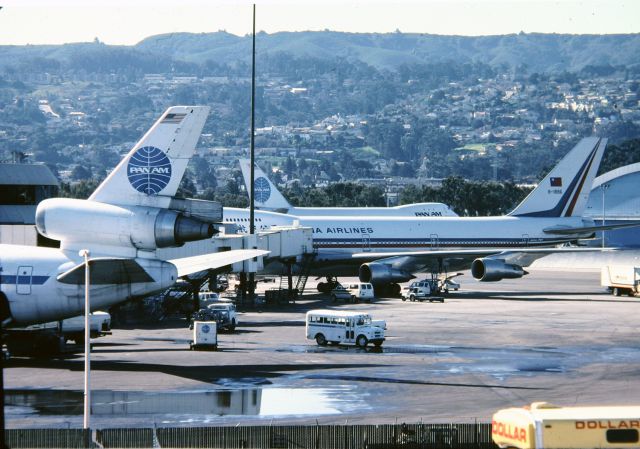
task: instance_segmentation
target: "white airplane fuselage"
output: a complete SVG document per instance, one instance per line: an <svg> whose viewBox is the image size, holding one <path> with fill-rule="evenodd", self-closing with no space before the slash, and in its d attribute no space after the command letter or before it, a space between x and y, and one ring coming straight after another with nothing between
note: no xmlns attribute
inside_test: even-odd
<svg viewBox="0 0 640 449"><path fill-rule="evenodd" d="M255 210L256 230L267 230L274 225L291 225L295 223L312 229L313 245L316 254L315 263L321 265L333 262L350 262L353 254L371 252L379 253L405 251L422 251L430 249L507 248L526 248L550 246L577 239L575 235L564 237L545 233L543 229L561 227L580 227L586 225L582 217L514 217L510 216L488 217L387 217L365 216L356 217L298 216ZM224 208L224 222L238 225L241 232L247 232L249 225L249 213L248 209ZM357 264L354 269L343 275L354 275L357 271Z"/></svg>
<svg viewBox="0 0 640 449"><path fill-rule="evenodd" d="M286 213L300 217L317 216L340 217L351 217L359 215L385 217L455 217L458 215L446 205L439 203L415 203L390 207L296 207L292 206Z"/></svg>
<svg viewBox="0 0 640 449"><path fill-rule="evenodd" d="M7 297L14 325L52 321L84 313L85 292L83 284L72 284L59 282L57 278L83 261L77 252L65 251L53 248L33 247L1 244L0 249L0 291ZM176 277L176 269L172 264L159 260L138 258L134 260L149 273L155 282L149 282L118 284L90 284L90 301L92 310L104 309L128 299L149 295L163 290L174 284Z"/></svg>

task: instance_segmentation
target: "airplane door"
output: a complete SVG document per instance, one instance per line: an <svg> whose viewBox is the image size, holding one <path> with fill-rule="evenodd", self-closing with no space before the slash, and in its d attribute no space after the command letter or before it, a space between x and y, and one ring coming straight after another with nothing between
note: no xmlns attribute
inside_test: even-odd
<svg viewBox="0 0 640 449"><path fill-rule="evenodd" d="M529 235L527 234L522 234L522 246L527 247L529 243Z"/></svg>
<svg viewBox="0 0 640 449"><path fill-rule="evenodd" d="M438 235L436 234L431 234L430 237L431 241L431 245L432 249L437 249L439 245L438 239Z"/></svg>
<svg viewBox="0 0 640 449"><path fill-rule="evenodd" d="M371 251L370 240L370 235L368 234L362 234L362 248L363 252L369 252Z"/></svg>
<svg viewBox="0 0 640 449"><path fill-rule="evenodd" d="M16 282L16 293L19 294L27 295L31 294L32 274L33 270L33 266L19 266L17 271Z"/></svg>

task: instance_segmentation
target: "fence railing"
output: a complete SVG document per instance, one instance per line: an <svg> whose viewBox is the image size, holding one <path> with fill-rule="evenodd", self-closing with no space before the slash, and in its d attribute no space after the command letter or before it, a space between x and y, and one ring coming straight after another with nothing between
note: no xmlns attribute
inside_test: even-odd
<svg viewBox="0 0 640 449"><path fill-rule="evenodd" d="M92 447L115 448L209 448L232 449L240 448L263 449L417 449L492 449L496 448L491 439L491 425L486 423L471 424L413 424L273 426L142 428L101 429L91 432L80 429L12 429L4 431L8 448L81 448Z"/></svg>

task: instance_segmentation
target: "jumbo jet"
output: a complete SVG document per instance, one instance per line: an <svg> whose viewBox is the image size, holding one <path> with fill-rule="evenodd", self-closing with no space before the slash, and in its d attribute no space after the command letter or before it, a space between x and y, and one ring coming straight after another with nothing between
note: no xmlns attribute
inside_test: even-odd
<svg viewBox="0 0 640 449"><path fill-rule="evenodd" d="M399 292L399 283L412 279L415 273L426 272L437 273L471 268L472 277L484 282L521 277L527 273L524 269L535 260L553 252L572 251L594 251L586 248L556 248L561 244L592 237L595 231L613 228L617 225L598 226L590 219L582 217L592 184L606 146L606 138L583 138L514 210L506 216L488 217L384 217L360 214L352 216L298 216L256 211L256 226L264 230L271 225L285 225L295 222L312 228L315 256L309 274L321 276L359 276L361 280L395 293ZM224 220L242 226L248 225L248 210L224 208ZM637 222L621 226L638 226Z"/></svg>
<svg viewBox="0 0 640 449"><path fill-rule="evenodd" d="M449 206L442 203L433 202L423 203L416 203L391 207L298 207L291 205L288 201L260 168L254 164L254 177L255 205L259 209L284 213L297 216L350 216L359 215L391 217L421 217L458 216ZM250 161L246 159L240 159L240 165L246 189L250 193Z"/></svg>
<svg viewBox="0 0 640 449"><path fill-rule="evenodd" d="M219 219L219 204L174 198L186 167L192 155L209 111L209 107L193 106L173 106L164 113L87 200L55 198L42 201L36 209L36 227L42 235L60 241L60 249L13 245L0 245L0 320L6 325L25 325L59 320L78 315L84 311L84 260L81 251L89 250L91 310L103 309L132 298L145 296L165 290L181 277L263 255L266 251L244 250L168 260L156 257L156 249L182 245L186 242L210 238L214 233L213 222Z"/></svg>

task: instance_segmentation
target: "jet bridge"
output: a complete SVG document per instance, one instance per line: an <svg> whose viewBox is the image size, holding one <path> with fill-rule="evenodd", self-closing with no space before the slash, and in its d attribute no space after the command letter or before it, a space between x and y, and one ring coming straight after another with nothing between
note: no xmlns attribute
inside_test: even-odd
<svg viewBox="0 0 640 449"><path fill-rule="evenodd" d="M225 224L220 230L221 232L210 239L184 243L183 247L173 248L162 248L157 250L158 258L168 259L193 256L216 252L255 248L270 251L264 258L265 262L277 261L288 267L297 261L313 258L312 230L310 227L292 226L274 226L266 231L260 231L253 235L237 234L237 227L232 224ZM215 284L210 280L218 274L214 272L204 272L197 276L191 276L184 294L192 293L194 297L194 305L197 310L200 306L197 294L203 286ZM256 260L251 260L233 264L219 272L226 272L239 273L242 279L246 278L247 273L256 273L264 268L263 257ZM288 270L288 289L283 297L289 298L295 298L296 294L293 285L291 270ZM296 287L297 291L303 291L306 276L299 277ZM184 285L180 288L185 289Z"/></svg>

